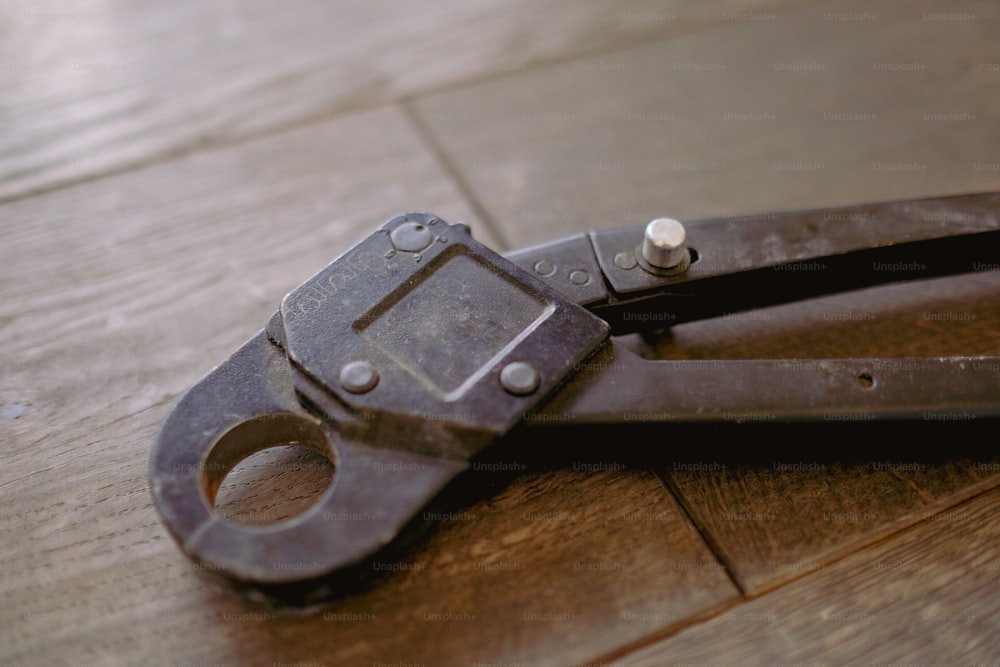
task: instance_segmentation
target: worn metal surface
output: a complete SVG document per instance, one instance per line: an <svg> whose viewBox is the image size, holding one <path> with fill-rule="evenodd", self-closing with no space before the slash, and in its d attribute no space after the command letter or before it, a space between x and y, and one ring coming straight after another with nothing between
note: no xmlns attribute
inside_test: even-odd
<svg viewBox="0 0 1000 667"><path fill-rule="evenodd" d="M348 574L421 522L413 520L472 459L529 415L562 415L577 423L791 422L798 421L862 422L920 418L950 420L1000 416L1000 377L977 368L996 368L997 358L686 361L646 361L608 337L607 333L662 329L675 323L875 284L996 268L1000 250L1000 194L983 194L766 216L751 226L712 221L690 225L691 267L679 275L664 275L627 260L628 253L641 253L644 229L594 233L520 251L505 259L472 240L465 225L450 225L427 213L399 215L287 296L269 326L183 396L164 425L154 449L150 473L155 500L167 528L188 555L239 586L288 601L305 604L342 591ZM212 509L219 482L241 459L268 447L294 442L324 453L337 466L333 484L312 509L280 524L253 528L224 521ZM776 381L776 370L798 369L795 382ZM823 265L805 276L791 269L804 261ZM554 425L567 420L531 419L529 425Z"/></svg>
<svg viewBox="0 0 1000 667"><path fill-rule="evenodd" d="M465 225L450 225L429 214L411 213L396 217L287 296L265 332L260 333L181 398L159 434L151 462L152 491L165 524L187 554L233 582L288 601L305 603L338 591L347 571L380 552L435 497L445 483L466 468L469 459L516 423L567 378L609 334L606 323L471 238ZM306 445L326 455L336 467L336 479L321 500L306 513L277 525L260 528L240 525L218 517L212 510L219 483L238 462L262 449L285 444Z"/></svg>

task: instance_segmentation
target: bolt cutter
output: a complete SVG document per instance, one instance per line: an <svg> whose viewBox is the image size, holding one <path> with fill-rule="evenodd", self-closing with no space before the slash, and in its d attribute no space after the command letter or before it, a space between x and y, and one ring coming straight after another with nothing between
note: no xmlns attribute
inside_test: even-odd
<svg viewBox="0 0 1000 667"><path fill-rule="evenodd" d="M305 604L337 593L366 563L389 552L405 528L420 523L448 485L487 449L499 447L514 428L557 427L562 424L873 421L995 417L1000 415L1000 356L873 359L649 361L622 345L618 335L662 330L678 324L874 285L1000 268L1000 193L974 194L682 223L665 217L635 228L581 234L501 256L473 239L466 224L450 224L427 212L395 216L287 296L265 328L183 395L162 426L151 455L150 484L161 519L186 555L233 584L271 598ZM249 454L283 443L315 448L335 463L334 481L313 507L298 516L270 526L246 526L227 521L212 509L223 476ZM774 371L795 364L794 382Z"/></svg>

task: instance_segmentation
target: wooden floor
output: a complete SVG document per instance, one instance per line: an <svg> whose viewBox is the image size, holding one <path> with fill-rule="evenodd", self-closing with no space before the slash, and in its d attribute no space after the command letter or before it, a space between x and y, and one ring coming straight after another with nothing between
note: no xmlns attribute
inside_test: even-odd
<svg viewBox="0 0 1000 667"><path fill-rule="evenodd" d="M844 427L706 429L635 444L623 436L559 462L526 450L497 456L523 471L512 479L482 471L484 497L470 500L367 590L304 616L256 606L222 590L182 556L157 519L148 489L147 460L157 429L180 394L262 327L282 296L397 211L424 210L471 225L475 236L501 251L588 229L635 226L661 214L686 219L997 189L1000 181L1000 6L989 0L703 1L322 2L318 0L0 2L0 644L0 665L480 665L998 665L1000 660L1000 446L988 424L922 423L892 431ZM684 359L1000 354L1000 274L983 273L869 290L678 327L648 353ZM331 472L324 462L285 452L240 467L227 482L220 511L273 520L316 496Z"/></svg>

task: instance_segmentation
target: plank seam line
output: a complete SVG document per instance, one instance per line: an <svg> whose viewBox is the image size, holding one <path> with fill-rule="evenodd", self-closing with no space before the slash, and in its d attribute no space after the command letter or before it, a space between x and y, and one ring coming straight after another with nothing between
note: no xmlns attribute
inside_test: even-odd
<svg viewBox="0 0 1000 667"><path fill-rule="evenodd" d="M933 496L920 487L910 478L903 475L897 470L891 467L890 466L889 472L894 477L904 484L920 497L923 501L929 505L933 505L934 501Z"/></svg>
<svg viewBox="0 0 1000 667"><path fill-rule="evenodd" d="M452 93L467 87L483 85L537 71L566 65L575 61L641 48L661 42L694 36L719 27L725 22L710 22L674 32L638 35L628 43L613 43L605 46L540 57L533 61L528 61L523 69L512 71L482 71L448 81L417 88L410 92L397 97L389 97L373 103L354 100L314 110L298 117L237 136L214 139L195 136L174 147L152 152L147 156L95 171L52 181L0 196L0 205L47 194L55 191L80 185L201 153L228 148L320 124L342 117L405 104L414 99ZM802 1L773 11L783 14L796 11L809 3Z"/></svg>
<svg viewBox="0 0 1000 667"><path fill-rule="evenodd" d="M58 179L22 190L0 195L0 206L26 199L47 195L53 192L115 177L131 172L153 168L192 157L224 151L266 140L364 113L393 108L394 100L374 104L361 104L350 102L334 107L317 109L300 117L234 136L222 136L214 138L201 136L193 136L173 146L152 151L144 156L93 171Z"/></svg>
<svg viewBox="0 0 1000 667"><path fill-rule="evenodd" d="M654 645L668 641L673 637L704 623L708 622L721 615L747 604L748 600L742 600L733 604L726 602L719 603L699 613L684 618L684 622L672 624L651 632L605 653L594 659L588 661L584 664L605 667L613 667L620 664L619 659Z"/></svg>
<svg viewBox="0 0 1000 667"><path fill-rule="evenodd" d="M691 622L680 627L674 627L652 632L603 655L591 662L598 665L612 664L621 658L657 644L670 641L671 638L696 626L710 621L729 610L741 607L752 601L766 597L789 585L819 573L808 573L784 582L752 598L746 598L738 603L713 610L693 618ZM835 564L874 546L888 542L933 520L934 515L972 504L985 495L997 492L1000 483L982 489L970 496L953 503L940 507L933 515L923 517L900 528L830 560L824 567ZM667 482L661 475L661 480L668 486Z"/></svg>
<svg viewBox="0 0 1000 667"><path fill-rule="evenodd" d="M439 166L452 181L461 195L466 201L482 226L497 239L501 247L494 250L501 251L509 249L510 245L500 226L475 194L471 186L464 177L455 162L442 145L433 131L415 108L412 100L404 99L398 102L404 116L429 151Z"/></svg>
<svg viewBox="0 0 1000 667"><path fill-rule="evenodd" d="M706 530L697 522L685 503L681 494L674 488L667 475L656 468L653 472L660 480L665 489L673 496L676 503L684 513L690 524L695 528L702 540L725 570L727 576L745 600L750 598L747 593L736 578L732 565Z"/></svg>

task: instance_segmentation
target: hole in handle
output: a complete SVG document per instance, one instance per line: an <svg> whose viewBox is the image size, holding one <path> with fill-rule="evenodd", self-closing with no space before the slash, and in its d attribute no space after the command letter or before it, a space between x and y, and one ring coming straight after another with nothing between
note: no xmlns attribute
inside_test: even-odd
<svg viewBox="0 0 1000 667"><path fill-rule="evenodd" d="M201 485L206 501L216 514L227 521L246 526L269 526L300 516L316 505L332 484L335 471L335 457L329 437L320 423L310 417L293 413L278 413L253 418L239 423L224 433L210 449L202 469Z"/></svg>
<svg viewBox="0 0 1000 667"><path fill-rule="evenodd" d="M871 373L865 372L857 375L856 381L859 386L864 389L871 389L875 386L876 382L874 377Z"/></svg>

